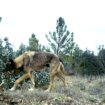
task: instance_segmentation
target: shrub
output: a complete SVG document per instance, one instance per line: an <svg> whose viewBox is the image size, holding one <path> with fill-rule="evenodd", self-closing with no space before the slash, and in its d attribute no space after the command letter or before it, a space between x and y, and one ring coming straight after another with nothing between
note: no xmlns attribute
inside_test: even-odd
<svg viewBox="0 0 105 105"><path fill-rule="evenodd" d="M45 71L40 71L38 72L34 72L35 77L34 75L35 81L35 86L36 88L45 86L49 84L50 78L49 73Z"/></svg>
<svg viewBox="0 0 105 105"><path fill-rule="evenodd" d="M46 86L49 84L50 78L49 73L45 71L41 71L37 72L33 72L32 74L34 77L35 82L35 86L36 88ZM23 74L23 72L19 72L21 73L15 75L11 75L7 73L2 75L0 78L1 79L3 83L3 87L6 89L10 89L14 84L14 83L16 80L17 79ZM21 85L23 83L22 81ZM26 81L27 81L27 80L26 79Z"/></svg>

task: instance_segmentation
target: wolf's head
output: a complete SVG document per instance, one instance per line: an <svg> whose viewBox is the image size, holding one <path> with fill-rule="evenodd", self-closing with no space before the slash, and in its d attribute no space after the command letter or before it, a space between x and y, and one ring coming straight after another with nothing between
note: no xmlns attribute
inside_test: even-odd
<svg viewBox="0 0 105 105"><path fill-rule="evenodd" d="M9 68L13 70L14 69L16 69L16 65L14 61L11 59L7 62L6 67L7 68Z"/></svg>
<svg viewBox="0 0 105 105"><path fill-rule="evenodd" d="M23 71L23 66L19 67L21 68L16 68L16 62L15 64L14 60L10 59L6 65L6 70L11 72L14 73L20 73L18 72Z"/></svg>
<svg viewBox="0 0 105 105"><path fill-rule="evenodd" d="M16 71L16 66L15 62L11 59L6 63L6 69L5 67L6 71L13 72L14 72L15 69Z"/></svg>

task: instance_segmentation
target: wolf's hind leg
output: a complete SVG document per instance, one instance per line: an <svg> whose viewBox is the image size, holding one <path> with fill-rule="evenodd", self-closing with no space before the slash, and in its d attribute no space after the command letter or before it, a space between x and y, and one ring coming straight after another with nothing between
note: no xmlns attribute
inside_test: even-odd
<svg viewBox="0 0 105 105"><path fill-rule="evenodd" d="M54 80L57 73L57 70L59 66L59 64L52 63L51 65L50 63L50 83L48 89L47 88L46 92L50 92L54 86Z"/></svg>
<svg viewBox="0 0 105 105"><path fill-rule="evenodd" d="M64 67L62 63L60 63L60 67L58 69L57 77L60 78L63 83L63 86L67 86L65 79L65 74L64 70L65 72Z"/></svg>
<svg viewBox="0 0 105 105"><path fill-rule="evenodd" d="M65 77L64 75L60 70L58 74L57 72L57 76L60 80L61 78L61 80L63 84L63 86L66 86Z"/></svg>
<svg viewBox="0 0 105 105"><path fill-rule="evenodd" d="M32 86L29 90L29 91L33 91L35 88L35 82L33 74L30 73L29 76L30 74L31 83L32 81Z"/></svg>

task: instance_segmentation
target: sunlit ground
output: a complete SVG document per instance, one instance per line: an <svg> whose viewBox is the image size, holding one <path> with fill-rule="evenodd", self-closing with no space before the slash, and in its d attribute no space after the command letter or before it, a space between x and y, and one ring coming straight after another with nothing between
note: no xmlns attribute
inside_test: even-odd
<svg viewBox="0 0 105 105"><path fill-rule="evenodd" d="M12 92L8 91L8 90L4 92L8 96L7 100L9 100L9 98L13 99L14 103L16 101L17 103L17 105L104 105L105 103L105 77L94 77L92 81L84 77L85 78L78 76L66 76L67 86L65 87L63 87L61 81L57 79L56 78L55 88L51 91L53 92L47 93L44 91L45 90L41 88L35 89L36 90L32 92L28 91L28 85L30 85L31 84L24 83L21 89L17 89L17 90ZM1 99L1 95L0 97ZM4 105L6 105L5 103ZM8 105L10 105L9 103ZM12 104L14 105L16 104Z"/></svg>

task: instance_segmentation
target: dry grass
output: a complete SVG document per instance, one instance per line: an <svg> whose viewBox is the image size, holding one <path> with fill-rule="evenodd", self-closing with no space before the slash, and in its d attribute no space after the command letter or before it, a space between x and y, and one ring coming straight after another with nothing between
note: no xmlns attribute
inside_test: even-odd
<svg viewBox="0 0 105 105"><path fill-rule="evenodd" d="M58 80L56 80L55 87L52 91L51 93L47 93L42 89L36 89L35 91L31 92L27 91L27 89L23 89L14 91L12 92L6 91L4 92L10 96L10 97L15 98L19 100L20 100L18 105L105 105L105 77L98 77L91 81L89 81L87 80L89 79L78 76L68 76L66 77L67 83L67 87L62 87L61 82ZM14 103L13 105L15 105Z"/></svg>

